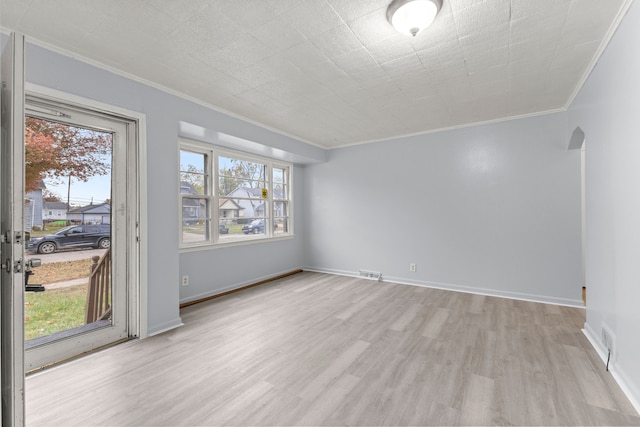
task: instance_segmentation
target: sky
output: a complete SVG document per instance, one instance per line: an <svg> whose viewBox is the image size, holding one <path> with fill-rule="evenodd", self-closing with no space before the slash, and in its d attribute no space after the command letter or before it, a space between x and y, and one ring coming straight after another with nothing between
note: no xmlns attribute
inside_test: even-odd
<svg viewBox="0 0 640 427"><path fill-rule="evenodd" d="M92 177L87 183L83 182L76 179L72 179L70 197L70 204L73 206L82 206L89 205L93 199L93 204L98 204L103 202L108 199L111 199L110 189L111 185L111 175ZM49 178L44 180L46 186L49 191L59 196L62 201L66 203L67 199L67 182L55 185Z"/></svg>
<svg viewBox="0 0 640 427"><path fill-rule="evenodd" d="M78 179L71 178L71 183L69 195L69 204L72 206L85 206L91 204L99 204L111 199L111 181L112 159L111 153L103 155L93 152L86 157L75 157L75 164L81 166L88 163L94 159L107 167L108 174L102 176L98 175L93 176L86 183ZM48 191L59 197L60 200L66 203L68 195L68 178L63 177L59 179L46 178L43 180ZM101 135L107 138L110 146L112 143L111 134L107 132L95 131L82 127L68 126L69 130L79 129L79 136L91 138L94 135ZM45 123L57 124L57 122L44 119L38 119ZM90 148L92 141L85 145Z"/></svg>

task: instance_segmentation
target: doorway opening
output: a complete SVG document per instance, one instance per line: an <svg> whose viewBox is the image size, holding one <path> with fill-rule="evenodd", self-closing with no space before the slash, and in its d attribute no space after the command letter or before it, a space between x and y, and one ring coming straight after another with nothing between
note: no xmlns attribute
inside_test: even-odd
<svg viewBox="0 0 640 427"><path fill-rule="evenodd" d="M25 234L25 259L30 268L25 271L25 371L29 372L127 338L139 336L140 324L140 261L139 230L140 226L139 157L138 121L66 99L43 94L27 93L25 108L24 226Z"/></svg>

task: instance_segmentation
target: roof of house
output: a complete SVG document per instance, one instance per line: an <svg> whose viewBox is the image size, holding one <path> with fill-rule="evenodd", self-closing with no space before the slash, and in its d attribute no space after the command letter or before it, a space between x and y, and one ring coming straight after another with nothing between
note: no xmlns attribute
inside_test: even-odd
<svg viewBox="0 0 640 427"><path fill-rule="evenodd" d="M233 190L228 196L232 196L239 197L234 193L238 192L242 192L244 197L249 197L262 198L262 188L253 188L240 186ZM281 189L275 189L274 194L277 198L281 198L283 193Z"/></svg>
<svg viewBox="0 0 640 427"><path fill-rule="evenodd" d="M56 210L68 210L68 206L66 203L60 202L49 202L45 201L44 203L44 207L45 209Z"/></svg>
<svg viewBox="0 0 640 427"><path fill-rule="evenodd" d="M192 184L187 181L180 181L180 193L183 194L200 194L195 188Z"/></svg>
<svg viewBox="0 0 640 427"><path fill-rule="evenodd" d="M245 208L237 204L234 200L226 198L220 198L219 201L219 206L220 208L224 205L228 203L230 203L234 205L236 207L229 207L226 209L245 209Z"/></svg>
<svg viewBox="0 0 640 427"><path fill-rule="evenodd" d="M183 208L184 207L197 207L201 206L200 199L184 198L182 201Z"/></svg>
<svg viewBox="0 0 640 427"><path fill-rule="evenodd" d="M68 214L93 214L110 213L110 203L102 203L100 204L92 205L92 204L84 206L72 208L68 210Z"/></svg>

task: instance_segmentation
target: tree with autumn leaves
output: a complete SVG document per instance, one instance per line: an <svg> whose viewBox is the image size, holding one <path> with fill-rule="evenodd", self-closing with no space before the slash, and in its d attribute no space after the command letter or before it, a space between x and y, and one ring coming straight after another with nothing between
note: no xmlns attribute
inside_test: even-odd
<svg viewBox="0 0 640 427"><path fill-rule="evenodd" d="M112 139L110 134L103 132L95 131L31 117L27 117L25 123L25 192L36 190L41 180L50 179L57 183L63 183L66 179L70 187L71 180L75 179L86 182L93 176L109 174L111 167L110 156Z"/></svg>

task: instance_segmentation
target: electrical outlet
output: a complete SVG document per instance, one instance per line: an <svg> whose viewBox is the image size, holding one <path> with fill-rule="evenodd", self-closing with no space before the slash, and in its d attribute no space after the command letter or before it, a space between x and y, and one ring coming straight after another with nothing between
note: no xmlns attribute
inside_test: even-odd
<svg viewBox="0 0 640 427"><path fill-rule="evenodd" d="M188 286L189 284L189 277L188 275L184 275L183 277L182 275L182 286Z"/></svg>
<svg viewBox="0 0 640 427"><path fill-rule="evenodd" d="M417 267L415 263L411 263L409 267L409 271L411 272L415 272L417 271Z"/></svg>

